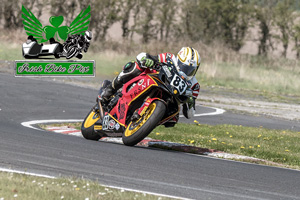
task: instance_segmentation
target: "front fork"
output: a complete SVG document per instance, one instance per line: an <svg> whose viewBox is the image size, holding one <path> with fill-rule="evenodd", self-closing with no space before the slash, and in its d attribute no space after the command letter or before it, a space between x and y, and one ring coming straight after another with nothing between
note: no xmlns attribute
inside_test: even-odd
<svg viewBox="0 0 300 200"><path fill-rule="evenodd" d="M99 98L97 98L97 102L99 110L100 118L102 120L103 120L104 114L103 108L101 102Z"/></svg>
<svg viewBox="0 0 300 200"><path fill-rule="evenodd" d="M139 118L144 115L150 104L155 100L159 100L165 103L162 99L155 97L156 98L151 98L148 96L140 108L136 110L132 116L131 120L134 121L139 120L137 119L141 119Z"/></svg>

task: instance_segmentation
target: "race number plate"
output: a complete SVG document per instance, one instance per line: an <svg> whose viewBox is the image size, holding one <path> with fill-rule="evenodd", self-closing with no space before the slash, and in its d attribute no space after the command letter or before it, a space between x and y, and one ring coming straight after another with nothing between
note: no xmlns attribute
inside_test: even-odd
<svg viewBox="0 0 300 200"><path fill-rule="evenodd" d="M107 130L109 126L109 117L107 114L105 117L104 115L102 126L102 130Z"/></svg>
<svg viewBox="0 0 300 200"><path fill-rule="evenodd" d="M187 87L187 84L186 83L182 78L175 74L172 80L171 85L175 87L179 92L180 95L183 94Z"/></svg>

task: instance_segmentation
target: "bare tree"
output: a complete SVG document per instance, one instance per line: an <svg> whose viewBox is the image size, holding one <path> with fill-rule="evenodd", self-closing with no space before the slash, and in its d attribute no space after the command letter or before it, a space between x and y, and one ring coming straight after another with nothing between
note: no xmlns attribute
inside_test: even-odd
<svg viewBox="0 0 300 200"><path fill-rule="evenodd" d="M118 16L120 9L120 1L116 0L103 0L99 1L95 0L97 1L91 1L92 6L91 11L91 16L92 18L90 26L94 30L95 36L95 40L101 39L105 39L108 30L112 25L114 23L119 20L119 16Z"/></svg>
<svg viewBox="0 0 300 200"><path fill-rule="evenodd" d="M141 6L139 0L137 0L136 3L135 8L134 6L134 11L133 20L134 22L130 29L131 30L130 39L133 40L133 37L134 33L138 32L137 31L138 23L140 17L139 16L141 8Z"/></svg>
<svg viewBox="0 0 300 200"><path fill-rule="evenodd" d="M293 9L294 4L295 6L295 1L293 0L282 0L284 1L279 1L276 6L274 12L274 21L280 32L280 35L276 35L275 37L280 40L283 46L284 51L283 49L282 55L286 58L288 46L290 41L290 32L292 32L292 29L294 25L293 23L294 23L295 18L293 14L294 10Z"/></svg>
<svg viewBox="0 0 300 200"><path fill-rule="evenodd" d="M296 24L293 28L292 33L292 37L294 41L294 46L295 44L294 50L296 51L296 55L297 59L300 59L300 24Z"/></svg>
<svg viewBox="0 0 300 200"><path fill-rule="evenodd" d="M121 20L122 36L124 39L128 39L129 34L130 32L129 25L129 21L131 12L134 8L136 4L136 0L120 0L122 9L120 9L121 11L121 17L120 15Z"/></svg>
<svg viewBox="0 0 300 200"><path fill-rule="evenodd" d="M72 21L77 15L74 16L75 12L75 11L77 8L77 4L76 0L53 0L50 2L51 8L50 13L55 16L63 16L66 24L69 25Z"/></svg>
<svg viewBox="0 0 300 200"><path fill-rule="evenodd" d="M142 35L142 41L143 43L147 43L151 40L149 39L155 38L157 34L156 31L156 25L154 22L154 16L157 8L158 0L138 0L137 3L138 14L135 15L135 22L133 27L133 31L138 34Z"/></svg>
<svg viewBox="0 0 300 200"><path fill-rule="evenodd" d="M13 0L3 0L3 1L0 6L0 11L1 9L0 15L0 19L3 19L3 28L8 29L12 29L21 28L23 27L22 20L22 14L21 9L22 5L31 10L34 8L37 8L38 14L34 14L38 19L41 15L42 9L44 5L44 0L24 0L20 2L21 1Z"/></svg>
<svg viewBox="0 0 300 200"><path fill-rule="evenodd" d="M159 28L160 40L163 41L164 41L169 37L171 29L170 31L170 29L171 25L175 23L175 10L177 6L177 1L175 0L164 0L158 4L158 8L159 12L157 16L158 19L157 20L159 24Z"/></svg>
<svg viewBox="0 0 300 200"><path fill-rule="evenodd" d="M31 9L32 9L34 5L36 0L24 0L21 2L19 2L15 0L7 0L2 3L2 13L4 21L4 28L6 29L19 28L23 26L22 22L21 11L21 6L24 5L28 8Z"/></svg>
<svg viewBox="0 0 300 200"><path fill-rule="evenodd" d="M278 2L278 0L267 1L255 0L253 1L254 15L254 19L258 22L260 34L259 40L258 53L260 55L267 55L270 48L274 49L273 46L273 39L272 41L273 36L271 32L271 29L274 21L273 19L274 13L274 9Z"/></svg>

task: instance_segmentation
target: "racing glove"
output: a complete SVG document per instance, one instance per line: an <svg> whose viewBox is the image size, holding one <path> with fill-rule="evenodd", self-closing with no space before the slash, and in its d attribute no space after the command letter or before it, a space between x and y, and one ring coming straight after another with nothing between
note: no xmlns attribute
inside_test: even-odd
<svg viewBox="0 0 300 200"><path fill-rule="evenodd" d="M152 68L154 64L154 62L151 58L147 58L146 56L141 59L142 63L142 65L143 65L149 68Z"/></svg>

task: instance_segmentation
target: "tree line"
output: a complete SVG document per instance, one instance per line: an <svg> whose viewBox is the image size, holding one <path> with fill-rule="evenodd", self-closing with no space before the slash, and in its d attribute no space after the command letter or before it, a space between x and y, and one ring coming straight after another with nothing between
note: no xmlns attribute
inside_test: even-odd
<svg viewBox="0 0 300 200"><path fill-rule="evenodd" d="M298 58L300 58L300 31L299 10L300 4L298 0L162 0L87 0L83 1L79 0L24 0L20 1L16 0L3 0L0 6L0 26L4 29L14 29L23 28L21 13L21 6L24 5L32 11L38 19L46 12L54 16L63 15L67 23L71 22L81 10L91 5L91 18L90 28L94 34L95 40L105 40L108 30L113 24L119 22L122 29L121 35L124 40L133 40L133 36L136 34L140 36L143 43L148 43L153 40L157 40L163 42L169 41L184 40L200 41L207 44L217 41L238 52L247 40L255 40L258 44L258 54L263 55L267 55L270 50L274 50L274 45L278 44L282 45L282 55L286 57L288 46L294 42L294 50ZM250 30L253 28L259 32L255 36Z"/></svg>

